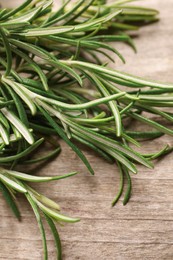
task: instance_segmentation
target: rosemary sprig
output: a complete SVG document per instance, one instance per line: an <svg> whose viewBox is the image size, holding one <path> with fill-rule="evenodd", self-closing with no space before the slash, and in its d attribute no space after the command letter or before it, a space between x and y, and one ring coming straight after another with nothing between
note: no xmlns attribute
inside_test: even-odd
<svg viewBox="0 0 173 260"><path fill-rule="evenodd" d="M77 218L71 218L66 216L59 213L60 209L59 205L53 201L41 194L40 194L25 183L28 182L47 182L61 179L78 174L75 172L61 176L47 177L39 177L33 176L19 172L14 171L5 169L0 167L0 187L8 203L12 209L17 218L20 219L20 214L17 206L14 199L16 199L15 196L16 191L23 194L26 198L31 206L35 214L40 230L42 237L44 249L44 258L47 259L47 246L44 228L41 218L40 212L42 212L46 219L54 235L56 245L57 249L57 259L61 259L61 246L58 233L54 222L63 222L74 223L80 220Z"/></svg>
<svg viewBox="0 0 173 260"><path fill-rule="evenodd" d="M152 81L126 74L114 69L103 63L100 57L100 53L112 62L112 52L125 63L125 57L115 48L108 43L118 41L127 43L136 51L132 38L128 35L128 30L137 30L141 25L150 23L158 20L158 12L152 9L129 5L132 0L118 0L111 4L103 0L77 1L74 5L67 1L59 7L57 11L52 10L53 0L37 1L28 0L14 10L2 9L0 13L0 66L1 72L0 87L0 188L4 196L17 218L21 217L16 203L15 193L18 192L24 195L30 204L37 219L43 241L44 253L44 259L48 258L46 239L45 233L40 213L45 217L54 236L57 250L57 259L61 259L61 244L54 222L75 222L80 219L67 217L59 213L59 207L56 203L40 194L29 186L26 182L44 182L56 180L72 176L77 173L71 173L63 176L47 177L39 177L15 171L16 165L38 163L49 159L57 155L60 150L59 145L54 145L50 153L34 158L34 153L44 142L50 142L50 136L57 135L63 139L76 153L86 166L91 174L95 174L92 167L83 153L74 142L76 140L92 149L109 162L117 164L120 174L120 188L112 203L113 206L122 195L125 178L127 182L127 189L124 196L123 205L127 203L131 195L131 173L137 174L137 164L141 164L149 168L153 168L152 160L164 155L172 151L172 147L164 147L161 151L151 154L142 154L131 148L130 143L140 147L139 139L153 139L165 134L173 135L173 131L165 125L157 122L143 114L143 111L172 122L173 118L171 113L164 111L163 107L173 107L173 84L166 84ZM138 131L129 131L128 125L126 121L131 118L148 125L154 129L148 132Z"/></svg>

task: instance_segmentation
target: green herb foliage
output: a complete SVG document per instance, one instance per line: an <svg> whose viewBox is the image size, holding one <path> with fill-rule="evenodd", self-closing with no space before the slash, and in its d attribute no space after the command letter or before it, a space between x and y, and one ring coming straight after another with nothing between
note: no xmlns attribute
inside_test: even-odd
<svg viewBox="0 0 173 260"><path fill-rule="evenodd" d="M62 259L60 238L54 222L78 222L79 218L72 218L62 215L58 204L33 189L27 182L46 182L61 179L75 175L76 172L62 176L44 177L39 177L15 171L15 167L24 164L32 164L45 161L58 155L60 151L59 145L52 145L52 150L48 153L39 157L33 157L35 151L45 143L50 143L50 136L55 135L59 136L68 144L84 163L91 174L94 174L94 170L83 153L78 147L74 141L80 142L95 151L107 161L117 165L120 173L120 188L111 205L116 204L123 192L125 179L128 183L123 202L124 206L129 200L131 195L131 173L137 174L137 164L141 164L149 168L153 167L152 160L171 152L172 148L167 146L160 151L152 154L141 154L129 145L140 146L139 140L158 138L164 134L173 135L173 130L147 117L146 114L155 115L169 122L173 121L172 114L165 111L164 107L173 107L173 84L166 84L152 81L126 74L111 68L103 61L114 61L112 53L125 62L125 58L110 42L121 42L130 45L135 52L136 48L132 39L128 34L128 30L136 30L142 25L157 21L158 11L151 9L130 5L131 0L118 0L111 3L99 0L81 0L71 4L72 1L66 1L54 12L52 0L42 1L27 0L20 6L13 10L1 9L0 14L0 67L1 71L0 92L0 188L7 202L18 219L20 219L20 214L16 201L16 192L22 193L31 206L36 217L43 241L44 259L48 258L46 238L42 217L46 218L54 237L57 250L57 259ZM147 132L134 130L130 132L126 119L132 119L150 126L154 130Z"/></svg>

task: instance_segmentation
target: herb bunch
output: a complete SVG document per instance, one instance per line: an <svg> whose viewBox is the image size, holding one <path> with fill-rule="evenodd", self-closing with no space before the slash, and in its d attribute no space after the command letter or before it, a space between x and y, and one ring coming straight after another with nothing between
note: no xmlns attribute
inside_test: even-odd
<svg viewBox="0 0 173 260"><path fill-rule="evenodd" d="M76 143L82 143L95 151L108 162L117 164L121 178L119 190L112 203L113 206L122 195L125 178L128 183L123 202L124 206L128 201L131 194L131 173L137 174L137 164L141 164L149 168L153 167L152 160L173 150L167 146L157 153L143 155L129 145L140 146L140 140L157 138L164 134L173 135L173 130L164 125L153 120L145 115L156 115L168 121L173 122L172 113L164 111L163 107L173 107L173 84L166 84L147 80L120 72L109 67L99 56L104 56L110 61L114 61L111 57L113 53L125 63L125 59L122 54L109 43L114 42L126 42L136 51L134 43L127 30L136 30L142 25L156 21L158 14L156 10L129 5L130 0L118 0L111 4L106 1L81 0L72 5L69 0L62 4L57 11L52 10L53 1L37 1L27 0L20 6L13 10L0 9L0 67L1 71L0 88L0 188L5 198L16 216L20 219L20 214L16 204L16 192L23 193L33 209L42 235L45 260L48 256L45 233L41 218L45 217L53 233L57 249L57 258L61 259L61 246L59 236L54 222L77 222L79 218L70 218L59 213L59 205L43 195L32 189L28 182L43 182L61 179L75 175L76 171L63 176L39 177L16 171L15 167L24 164L33 164L48 160L58 155L60 151L59 145L51 141L52 135L58 135L71 147L87 167L90 173L94 174L92 167L85 156ZM129 118L151 126L152 130L147 132L139 131L129 131ZM44 143L49 143L52 147L50 152L43 156L33 157L34 153Z"/></svg>

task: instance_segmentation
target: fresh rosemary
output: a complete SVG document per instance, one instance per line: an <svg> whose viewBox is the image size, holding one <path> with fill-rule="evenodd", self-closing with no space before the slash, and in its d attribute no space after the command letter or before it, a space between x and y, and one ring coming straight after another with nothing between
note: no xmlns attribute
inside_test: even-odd
<svg viewBox="0 0 173 260"><path fill-rule="evenodd" d="M71 218L60 214L58 204L31 188L28 182L46 182L61 179L75 175L76 171L63 176L39 177L15 171L15 167L24 164L32 164L45 161L58 155L60 151L60 147L52 142L50 137L56 135L62 138L74 151L87 167L90 173L94 174L92 167L81 150L77 146L75 141L82 143L95 151L108 162L117 164L120 175L120 188L112 203L113 206L122 195L125 178L128 184L123 201L124 206L128 201L131 194L131 173L137 173L137 164L141 164L149 168L153 167L152 160L172 151L172 147L167 146L157 153L143 155L129 145L140 146L140 140L157 138L164 134L173 135L173 131L165 125L155 121L150 117L146 117L146 114L156 115L168 121L173 123L173 114L165 111L164 107L173 107L173 84L166 84L147 80L120 72L103 63L101 55L110 61L114 61L111 56L112 52L125 63L124 57L109 43L114 42L124 42L132 47L136 51L134 43L127 31L136 30L142 25L157 21L158 12L152 9L129 5L134 0L117 0L112 3L102 0L81 0L72 4L69 0L63 3L56 12L52 9L53 1L26 0L21 6L11 10L0 8L0 68L1 72L0 85L0 188L7 202L18 219L20 219L20 214L16 202L16 192L22 193L26 198L34 212L42 237L44 249L44 259L48 258L46 239L42 218L46 219L54 236L57 249L57 259L62 259L60 239L54 222L77 222L79 218ZM133 119L152 127L153 131L130 131L128 120ZM45 156L35 157L35 152L44 143L49 143L52 148Z"/></svg>

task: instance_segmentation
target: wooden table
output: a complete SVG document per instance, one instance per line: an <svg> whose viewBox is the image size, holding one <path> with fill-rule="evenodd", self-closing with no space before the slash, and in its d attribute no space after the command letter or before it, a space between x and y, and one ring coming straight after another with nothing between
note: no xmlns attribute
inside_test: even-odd
<svg viewBox="0 0 173 260"><path fill-rule="evenodd" d="M63 151L60 157L38 171L40 175L55 174L60 174L74 170L81 171L80 175L64 180L48 184L37 185L39 190L58 202L62 207L62 212L72 216L81 216L81 223L69 224L59 228L62 241L64 260L138 260L136 259L145 260L151 259L166 260L173 259L173 165L172 161L173 155L171 154L161 161L157 162L154 170L149 170L143 167L139 167L139 174L133 177L133 194L129 204L124 207L121 199L114 208L111 208L111 201L115 194L118 188L119 178L118 171L114 165L109 165L92 153L86 150L86 154L96 171L96 176L92 177L88 174L86 169L77 157L67 146L63 145ZM138 55L134 54L129 47L118 44L117 48L124 53L127 63L124 67L118 60L115 66L116 68L138 75L163 81L173 81L173 17L172 13L173 7L173 0L164 1L160 0L147 0L144 4L159 9L161 13L161 21L157 23L141 29L135 41L138 49ZM28 204L22 198L18 198L20 206L23 210L21 224L14 218L1 196L0 198L0 259L33 260L42 259L42 246L38 229L33 213ZM144 144L145 151L154 151L161 147L167 143L173 146L173 141L171 137L166 137ZM50 260L55 259L55 253L53 239L49 231L47 236L50 253Z"/></svg>

